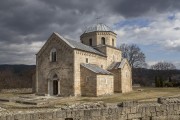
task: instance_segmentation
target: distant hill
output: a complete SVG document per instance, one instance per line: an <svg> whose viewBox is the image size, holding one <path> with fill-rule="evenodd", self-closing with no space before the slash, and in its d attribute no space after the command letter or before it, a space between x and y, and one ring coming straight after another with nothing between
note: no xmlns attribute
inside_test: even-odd
<svg viewBox="0 0 180 120"><path fill-rule="evenodd" d="M156 70L141 68L136 68L134 69L133 70L133 83L136 84L141 84L143 86L152 86L152 85L155 81L155 76L162 76L162 77L164 81L168 81L170 79L174 80L172 81L176 81L180 82L180 70L169 70L171 71L163 70Z"/></svg>
<svg viewBox="0 0 180 120"><path fill-rule="evenodd" d="M0 89L17 88L31 88L34 80L35 80L35 72L36 66L34 65L13 65L3 64L5 65L0 65ZM172 80L179 81L180 83L180 70L175 70L168 72L170 71L159 71L148 69L140 68L136 68L134 69L133 70L133 77L132 75L133 80L133 84L139 84L142 86L152 86L155 80L155 76L159 75L159 74L163 75L163 79L168 81L170 73L172 75L171 78Z"/></svg>
<svg viewBox="0 0 180 120"><path fill-rule="evenodd" d="M11 72L18 73L19 73L23 71L28 70L35 69L36 65L22 65L24 64L17 65L13 65L3 64L1 65L0 66L0 71L4 70L8 70L6 69L11 70L13 71Z"/></svg>
<svg viewBox="0 0 180 120"><path fill-rule="evenodd" d="M11 65L3 64L5 65L0 65L0 89L18 88L31 88L32 86L33 76L35 76L35 67L37 66L33 65Z"/></svg>

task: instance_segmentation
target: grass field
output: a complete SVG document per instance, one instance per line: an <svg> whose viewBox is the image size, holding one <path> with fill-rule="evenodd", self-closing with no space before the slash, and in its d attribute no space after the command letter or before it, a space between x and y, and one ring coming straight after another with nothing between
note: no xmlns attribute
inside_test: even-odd
<svg viewBox="0 0 180 120"><path fill-rule="evenodd" d="M114 103L118 103L124 101L134 100L143 101L156 101L158 97L179 96L180 96L180 88L156 88L148 87L144 88L140 87L142 88L134 88L132 92L126 93L116 93L112 95L103 96L95 97L64 97L66 98L61 97L54 102L54 106L53 104L52 107L55 106L53 107L57 106L57 107L65 104L69 104L70 105L76 103L93 102L103 101L103 102L111 104ZM11 98L21 96L27 96L32 95L29 93L0 93L0 98ZM10 104L11 103L7 103L8 106L13 106L8 104Z"/></svg>
<svg viewBox="0 0 180 120"><path fill-rule="evenodd" d="M116 103L124 101L131 100L148 101L156 101L158 97L162 97L175 96L180 96L180 88L154 88L150 87L148 88L133 88L135 89L131 92L127 93L117 93L112 95L96 97L80 97L64 98L58 101L59 104L65 103L69 103L84 102L93 102L102 101L106 103Z"/></svg>

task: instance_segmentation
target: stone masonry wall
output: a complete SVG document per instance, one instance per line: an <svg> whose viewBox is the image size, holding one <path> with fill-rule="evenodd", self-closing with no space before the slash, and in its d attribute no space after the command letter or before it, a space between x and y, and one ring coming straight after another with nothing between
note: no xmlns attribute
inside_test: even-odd
<svg viewBox="0 0 180 120"><path fill-rule="evenodd" d="M37 63L36 73L37 77L36 79L37 91L35 91L39 94L47 94L49 93L48 88L48 81L54 74L58 74L57 75L60 80L60 94L63 96L67 96L74 95L74 89L73 82L74 84L73 73L73 56L74 58L73 50L62 40L57 36L54 34L52 34L52 35L48 40L44 46L37 55L36 57ZM51 62L50 59L50 52L54 47L57 51L57 61L55 62Z"/></svg>
<svg viewBox="0 0 180 120"><path fill-rule="evenodd" d="M75 96L79 96L81 95L80 80L80 64L82 63L86 63L86 59L88 59L88 63L95 64L99 66L100 68L102 64L104 66L106 67L106 57L105 57L91 53L86 52L78 50L74 50L74 72L75 70L74 75L74 79L75 83L74 81Z"/></svg>
<svg viewBox="0 0 180 120"><path fill-rule="evenodd" d="M114 76L112 75L97 75L97 96L102 95L104 95L107 94L105 95L112 94L114 93Z"/></svg>
<svg viewBox="0 0 180 120"><path fill-rule="evenodd" d="M114 62L120 62L122 60L121 51L120 50L109 47L106 47L107 63L107 67L108 67Z"/></svg>
<svg viewBox="0 0 180 120"><path fill-rule="evenodd" d="M114 69L109 71L112 73L113 73L114 77L114 92L121 92L121 69Z"/></svg>
<svg viewBox="0 0 180 120"><path fill-rule="evenodd" d="M180 118L180 97L175 97L173 98L158 98L158 101L154 103L139 103L136 101L128 101L117 104L117 106L101 106L101 104L99 108L96 108L100 105L95 103L89 107L85 106L84 108L78 108L60 109L56 109L48 111L47 110L36 112L23 112L11 114L7 113L8 114L0 114L0 120L179 120Z"/></svg>
<svg viewBox="0 0 180 120"><path fill-rule="evenodd" d="M132 91L132 74L131 69L128 65L127 62L122 69L121 67L121 92L123 93Z"/></svg>
<svg viewBox="0 0 180 120"><path fill-rule="evenodd" d="M84 96L96 96L97 87L96 80L96 74L93 72L82 66L80 66L81 80L81 95Z"/></svg>

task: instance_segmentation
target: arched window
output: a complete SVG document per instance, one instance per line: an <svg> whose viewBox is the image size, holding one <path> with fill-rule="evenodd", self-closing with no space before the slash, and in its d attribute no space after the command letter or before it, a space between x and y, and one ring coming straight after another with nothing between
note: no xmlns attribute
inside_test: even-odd
<svg viewBox="0 0 180 120"><path fill-rule="evenodd" d="M112 46L114 46L114 39L112 39Z"/></svg>
<svg viewBox="0 0 180 120"><path fill-rule="evenodd" d="M53 48L50 53L50 61L52 62L56 62L57 60L57 52L55 48Z"/></svg>
<svg viewBox="0 0 180 120"><path fill-rule="evenodd" d="M101 44L105 45L106 43L105 42L105 38L103 36L101 39Z"/></svg>
<svg viewBox="0 0 180 120"><path fill-rule="evenodd" d="M90 37L89 41L89 45L92 46L92 39Z"/></svg>

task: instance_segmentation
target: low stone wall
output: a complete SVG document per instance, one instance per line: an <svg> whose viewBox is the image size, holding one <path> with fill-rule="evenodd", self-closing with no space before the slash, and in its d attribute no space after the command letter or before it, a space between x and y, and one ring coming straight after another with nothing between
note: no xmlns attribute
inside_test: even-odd
<svg viewBox="0 0 180 120"><path fill-rule="evenodd" d="M8 114L0 115L0 120L180 120L180 99L179 97L176 97L172 98L158 98L157 102L151 103L150 102L146 103L139 103L136 101L128 101L117 104L117 106L101 106L98 108L93 108L93 106L89 107L82 108L74 107L76 108L59 109L55 109L48 111L44 110L37 112L31 112L25 113L25 112L13 114Z"/></svg>

